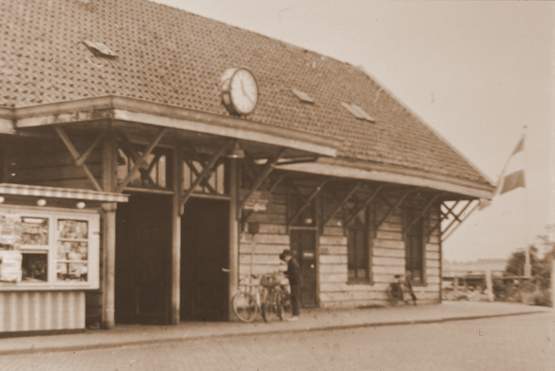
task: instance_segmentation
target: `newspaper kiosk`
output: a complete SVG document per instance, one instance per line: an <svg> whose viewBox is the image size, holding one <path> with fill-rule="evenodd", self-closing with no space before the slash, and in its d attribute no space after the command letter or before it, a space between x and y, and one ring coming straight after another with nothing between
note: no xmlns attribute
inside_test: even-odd
<svg viewBox="0 0 555 371"><path fill-rule="evenodd" d="M24 332L76 330L85 328L85 292L99 289L100 215L99 209L102 203L126 202L128 198L124 195L75 189L9 184L0 184L0 334Z"/></svg>

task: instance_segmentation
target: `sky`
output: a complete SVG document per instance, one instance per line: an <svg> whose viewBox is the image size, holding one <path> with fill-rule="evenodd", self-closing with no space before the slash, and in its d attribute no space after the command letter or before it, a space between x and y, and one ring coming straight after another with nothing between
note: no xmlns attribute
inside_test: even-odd
<svg viewBox="0 0 555 371"><path fill-rule="evenodd" d="M156 0L163 3L297 45L360 66L442 136L494 183L497 179L504 164L525 130L526 138L524 158L527 187L496 197L490 207L472 214L444 244L444 255L447 259L465 261L483 258L505 258L513 251L534 242L537 235L545 233L545 225L555 222L555 212L549 213L550 195L549 142L555 135L550 126L555 120L554 98L555 78L555 2L439 1L424 1L302 0L261 1L257 0Z"/></svg>

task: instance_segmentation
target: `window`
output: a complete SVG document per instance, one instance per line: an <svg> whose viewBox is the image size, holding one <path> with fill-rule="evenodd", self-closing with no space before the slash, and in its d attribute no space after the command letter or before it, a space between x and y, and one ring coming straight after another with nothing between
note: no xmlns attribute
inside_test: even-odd
<svg viewBox="0 0 555 371"><path fill-rule="evenodd" d="M300 90L296 89L292 88L294 89L291 89L292 92L301 102L306 103L314 104L315 102L315 100L310 96L306 93Z"/></svg>
<svg viewBox="0 0 555 371"><path fill-rule="evenodd" d="M49 240L49 218L26 216L20 216L17 226L19 237L19 250L21 251L22 265L21 269L22 281L27 282L47 282L48 264Z"/></svg>
<svg viewBox="0 0 555 371"><path fill-rule="evenodd" d="M86 220L64 219L59 219L57 225L57 281L87 281L87 276L88 270L87 266L88 254L88 223Z"/></svg>
<svg viewBox="0 0 555 371"><path fill-rule="evenodd" d="M347 110L356 118L360 120L367 121L373 123L376 121L373 117L368 114L364 109L357 105L353 103L348 103L342 102L341 105Z"/></svg>
<svg viewBox="0 0 555 371"><path fill-rule="evenodd" d="M0 290L7 289L32 287L36 289L44 288L45 290L66 287L85 289L96 289L98 285L99 216L96 212L45 210L40 208L8 206L0 206Z"/></svg>
<svg viewBox="0 0 555 371"><path fill-rule="evenodd" d="M373 237L373 227L369 219L370 214L368 208L360 212L346 227L348 254L348 282L371 282L371 249L372 245L371 240Z"/></svg>
<svg viewBox="0 0 555 371"><path fill-rule="evenodd" d="M407 209L405 215L405 226L410 226L409 230L405 231L406 235L405 240L405 271L411 274L413 283L418 284L425 284L425 271L424 273L425 268L424 264L425 260L424 225L424 218L419 217L420 214L418 210L414 209Z"/></svg>

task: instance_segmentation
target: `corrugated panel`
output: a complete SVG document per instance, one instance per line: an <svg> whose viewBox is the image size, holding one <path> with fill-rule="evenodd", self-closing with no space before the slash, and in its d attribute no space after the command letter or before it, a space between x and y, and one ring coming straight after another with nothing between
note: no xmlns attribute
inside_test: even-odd
<svg viewBox="0 0 555 371"><path fill-rule="evenodd" d="M74 291L30 291L28 292L0 292L0 333L7 332L61 330L81 329L85 327L85 293Z"/></svg>

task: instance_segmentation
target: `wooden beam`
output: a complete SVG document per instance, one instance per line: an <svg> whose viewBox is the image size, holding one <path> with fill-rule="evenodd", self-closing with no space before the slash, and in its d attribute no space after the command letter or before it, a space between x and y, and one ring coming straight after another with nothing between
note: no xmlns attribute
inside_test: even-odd
<svg viewBox="0 0 555 371"><path fill-rule="evenodd" d="M269 188L268 191L271 193L275 191L275 190L284 179L285 181L286 175L284 174L280 174L279 176Z"/></svg>
<svg viewBox="0 0 555 371"><path fill-rule="evenodd" d="M190 186L190 187L184 195L181 201L181 213L183 213L184 207L188 200L191 196L195 189L213 170L213 169L223 155L230 150L234 142L231 141L221 147L219 151L217 151L203 169L203 170L200 174Z"/></svg>
<svg viewBox="0 0 555 371"><path fill-rule="evenodd" d="M58 126L54 126L55 131L66 147L73 159L76 166L78 166L77 163L78 159L81 157L79 152L73 144L71 140L67 134L62 127ZM83 171L89 180L97 191L105 191L100 185L88 167L84 162L83 164L79 166Z"/></svg>
<svg viewBox="0 0 555 371"><path fill-rule="evenodd" d="M157 183L151 178L150 173L152 168L157 162L153 160L149 165L141 161L141 156L133 144L122 130L118 130L117 133L121 141L120 146L123 152L132 160L134 164L139 164L139 170L142 182L148 181L152 184Z"/></svg>
<svg viewBox="0 0 555 371"><path fill-rule="evenodd" d="M228 263L227 267L229 268L228 287L228 299L227 303L231 303L232 296L237 292L239 280L239 250L240 227L238 219L239 211L236 209L239 204L239 180L240 176L239 169L239 160L236 158L230 158L228 163L229 189L229 194L231 199L228 210L229 226L229 248ZM228 319L233 319L234 314L233 309L229 304L228 311Z"/></svg>
<svg viewBox="0 0 555 371"><path fill-rule="evenodd" d="M146 164L146 159L152 152L159 143L168 130L167 128L161 128L153 141L149 145L146 150L143 154L140 159L135 162L133 167L124 180L119 185L117 191L122 192L132 179L132 178L136 176L140 168Z"/></svg>
<svg viewBox="0 0 555 371"><path fill-rule="evenodd" d="M174 192L172 200L172 237L171 260L171 269L170 322L172 324L178 324L180 321L181 295L181 207L183 176L183 151L179 144L174 147L174 154L172 163L173 187Z"/></svg>
<svg viewBox="0 0 555 371"><path fill-rule="evenodd" d="M463 208L458 214L458 216L452 220L443 232L439 232L443 233L447 232L452 225L459 220L459 216L463 214L473 201L471 199ZM429 241L432 235L438 227L441 227L441 224L442 220L440 219L429 232L427 237L427 241Z"/></svg>
<svg viewBox="0 0 555 371"><path fill-rule="evenodd" d="M315 198L319 195L324 188L325 186L330 180L324 180L318 185L305 201L304 203L288 221L287 224L288 226L292 224L296 218L302 214L310 205Z"/></svg>
<svg viewBox="0 0 555 371"><path fill-rule="evenodd" d="M461 201L456 201L456 203L451 207L450 207L445 204L443 204L447 210L447 214L449 214L453 216L456 219L460 221L458 218L458 216L454 213L454 209L460 202Z"/></svg>
<svg viewBox="0 0 555 371"><path fill-rule="evenodd" d="M106 134L106 131L102 131L96 138L93 142L87 149L84 153L83 152L75 162L76 166L82 166L90 156L97 146L101 143L104 138Z"/></svg>
<svg viewBox="0 0 555 371"><path fill-rule="evenodd" d="M374 191L359 207L358 209L349 216L345 222L345 226L349 225L360 212L368 207L375 199L383 189L384 187L383 185L379 185Z"/></svg>
<svg viewBox="0 0 555 371"><path fill-rule="evenodd" d="M272 184L269 188L268 192L272 193L283 180L285 180L286 176L285 174L281 174ZM248 211L244 211L241 220L241 225L244 225L253 214L255 212L251 210L246 210Z"/></svg>
<svg viewBox="0 0 555 371"><path fill-rule="evenodd" d="M195 167L193 162L190 160L184 160L184 161L188 167L195 176L196 177L200 176L201 172ZM201 186L204 187L208 188L209 192L215 194L219 193L209 184L208 179L208 177L205 177L201 183ZM206 167L206 163L202 163L204 168L205 165Z"/></svg>
<svg viewBox="0 0 555 371"><path fill-rule="evenodd" d="M409 222L404 231L404 234L407 235L413 225L424 217L432 206L434 205L436 201L442 194L441 192L436 194L432 197L421 211L418 216L416 216L413 220Z"/></svg>
<svg viewBox="0 0 555 371"><path fill-rule="evenodd" d="M443 242L448 238L459 228L461 224L469 218L479 207L479 200L462 218L461 222L460 222L453 227L450 231L446 231L446 235L442 238L442 242Z"/></svg>
<svg viewBox="0 0 555 371"><path fill-rule="evenodd" d="M398 209L401 205L406 199L413 191L406 191L401 197L394 205L390 206L389 210L386 213L378 223L376 224L375 228L376 230L380 228L380 227L387 219L394 210ZM388 201L387 204L391 205Z"/></svg>
<svg viewBox="0 0 555 371"><path fill-rule="evenodd" d="M474 208L470 209L468 213L464 214L465 212L470 206L473 202L473 200L469 200L466 206L458 213L458 217L451 222L442 234L442 241L446 241L444 240L449 236L468 218L469 214L471 214L476 210L479 205L479 202L474 204Z"/></svg>
<svg viewBox="0 0 555 371"><path fill-rule="evenodd" d="M258 190L263 183L265 181L272 171L274 166L285 151L287 149L283 148L278 151L278 153L269 158L255 181L253 185L247 194L240 202L239 211L243 208L247 201L250 196L257 190Z"/></svg>
<svg viewBox="0 0 555 371"><path fill-rule="evenodd" d="M322 230L328 222L341 210L347 201L359 190L362 185L362 182L356 182L351 188L348 192L338 203L334 209L332 209L332 210L328 216L322 218L321 226Z"/></svg>
<svg viewBox="0 0 555 371"><path fill-rule="evenodd" d="M108 329L115 327L115 303L116 237L116 210L117 204L113 203L106 203L102 205L102 221L101 226L102 250L102 256L101 303L101 326ZM110 136L103 142L102 155L102 177L103 189L108 192L114 192L116 183L115 169L116 165L115 143L112 137Z"/></svg>

